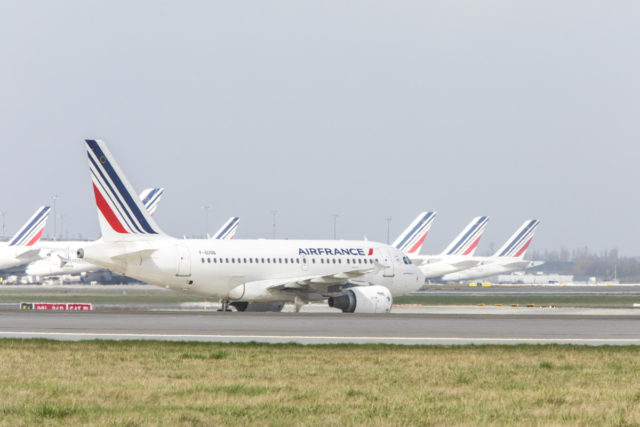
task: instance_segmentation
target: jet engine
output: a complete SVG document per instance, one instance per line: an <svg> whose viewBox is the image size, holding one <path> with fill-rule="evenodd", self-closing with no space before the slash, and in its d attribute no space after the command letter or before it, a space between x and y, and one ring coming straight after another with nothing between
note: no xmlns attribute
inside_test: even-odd
<svg viewBox="0 0 640 427"><path fill-rule="evenodd" d="M391 309L393 299L390 290L384 286L374 285L372 286L354 287L346 290L344 294L334 297L329 297L328 302L329 306L340 309L346 313L388 313Z"/></svg>

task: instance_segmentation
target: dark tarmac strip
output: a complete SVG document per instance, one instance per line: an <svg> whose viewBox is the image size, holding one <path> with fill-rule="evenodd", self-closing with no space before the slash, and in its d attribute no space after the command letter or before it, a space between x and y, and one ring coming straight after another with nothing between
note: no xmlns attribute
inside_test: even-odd
<svg viewBox="0 0 640 427"><path fill-rule="evenodd" d="M293 342L307 344L348 343L427 344L541 344L545 343L603 345L640 345L640 315L570 315L464 314L420 314L412 313L377 315L361 315L334 313L240 313L158 311L138 311L47 312L8 310L0 310L0 337L21 338L43 338L74 341L95 339L116 340L136 339L176 341L243 342L253 341L273 343Z"/></svg>

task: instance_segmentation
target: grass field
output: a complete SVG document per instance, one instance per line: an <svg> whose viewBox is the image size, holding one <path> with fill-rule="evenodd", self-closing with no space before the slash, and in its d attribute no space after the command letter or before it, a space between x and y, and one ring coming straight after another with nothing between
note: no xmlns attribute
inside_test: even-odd
<svg viewBox="0 0 640 427"><path fill-rule="evenodd" d="M343 345L321 346L147 342L66 342L3 339L0 343L0 425L63 424L171 425L260 424L282 425L303 424L361 424L380 425L423 424L523 424L636 425L640 423L640 349L633 347L521 346L410 347L378 345Z"/></svg>

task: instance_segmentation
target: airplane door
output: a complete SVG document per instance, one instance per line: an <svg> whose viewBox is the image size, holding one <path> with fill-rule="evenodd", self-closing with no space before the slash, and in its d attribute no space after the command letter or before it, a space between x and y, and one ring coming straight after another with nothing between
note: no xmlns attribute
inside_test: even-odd
<svg viewBox="0 0 640 427"><path fill-rule="evenodd" d="M191 262L189 250L185 246L177 245L178 259L178 267L177 276L191 276Z"/></svg>
<svg viewBox="0 0 640 427"><path fill-rule="evenodd" d="M383 260L383 264L385 267L383 271L383 277L394 277L395 273L394 272L394 268L395 264L392 256L390 252L386 249L381 249L382 258Z"/></svg>

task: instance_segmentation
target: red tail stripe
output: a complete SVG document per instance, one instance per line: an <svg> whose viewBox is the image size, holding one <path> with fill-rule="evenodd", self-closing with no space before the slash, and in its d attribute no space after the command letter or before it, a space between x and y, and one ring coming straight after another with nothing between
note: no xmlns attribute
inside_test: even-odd
<svg viewBox="0 0 640 427"><path fill-rule="evenodd" d="M527 250L530 243L532 239L531 237L526 243L515 255L515 257L519 257L523 255L526 250Z"/></svg>
<svg viewBox="0 0 640 427"><path fill-rule="evenodd" d="M473 243L463 254L464 255L469 255L477 246L481 237L480 235Z"/></svg>
<svg viewBox="0 0 640 427"><path fill-rule="evenodd" d="M44 226L26 245L27 246L31 246L35 244L41 237L43 233L44 229Z"/></svg>
<svg viewBox="0 0 640 427"><path fill-rule="evenodd" d="M420 248L424 241L428 233L424 233L424 234L419 240L408 252L409 253L413 253Z"/></svg>
<svg viewBox="0 0 640 427"><path fill-rule="evenodd" d="M96 201L98 208L109 224L116 232L123 234L128 234L110 207L97 188L95 184L93 184L93 187Z"/></svg>

